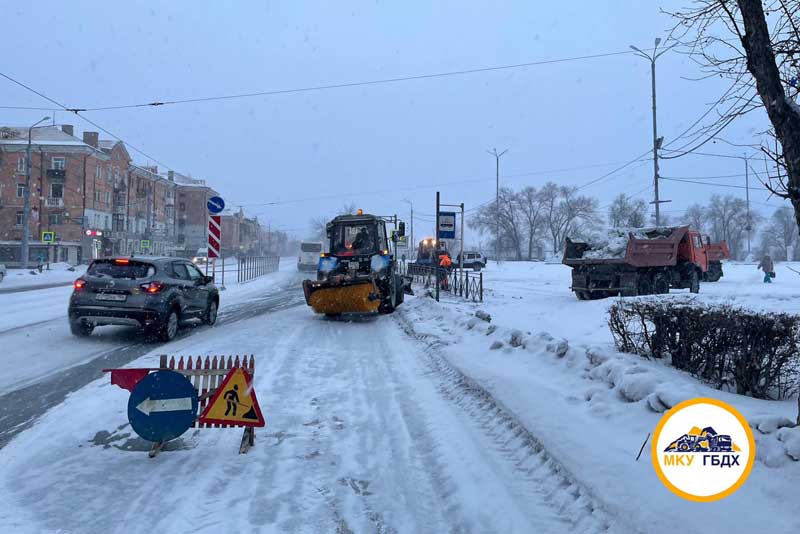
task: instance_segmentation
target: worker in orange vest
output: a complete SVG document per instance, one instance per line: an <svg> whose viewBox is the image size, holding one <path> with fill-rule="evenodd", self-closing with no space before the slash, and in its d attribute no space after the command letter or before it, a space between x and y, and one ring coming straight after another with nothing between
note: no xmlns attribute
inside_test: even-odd
<svg viewBox="0 0 800 534"><path fill-rule="evenodd" d="M452 264L451 258L447 254L443 254L439 256L440 261L439 262L439 274L440 284L441 288L447 290L449 287L448 278L447 274Z"/></svg>

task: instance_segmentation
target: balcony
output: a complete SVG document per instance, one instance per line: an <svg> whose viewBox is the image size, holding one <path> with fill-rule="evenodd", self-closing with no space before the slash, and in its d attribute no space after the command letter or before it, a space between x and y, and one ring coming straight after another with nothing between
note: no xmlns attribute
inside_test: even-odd
<svg viewBox="0 0 800 534"><path fill-rule="evenodd" d="M59 198L45 197L44 200L44 206L47 208L64 208L64 198Z"/></svg>

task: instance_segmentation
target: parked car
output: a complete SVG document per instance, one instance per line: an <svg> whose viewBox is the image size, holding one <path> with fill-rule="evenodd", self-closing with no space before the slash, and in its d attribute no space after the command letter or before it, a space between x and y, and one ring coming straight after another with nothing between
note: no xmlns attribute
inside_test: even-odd
<svg viewBox="0 0 800 534"><path fill-rule="evenodd" d="M4 264L0 264L0 282L2 282L7 272L6 266Z"/></svg>
<svg viewBox="0 0 800 534"><path fill-rule="evenodd" d="M463 266L466 268L471 268L476 271L479 271L486 266L487 260L480 252L472 251L465 251L464 254ZM459 254L455 261L455 265L460 265L460 258L461 254Z"/></svg>
<svg viewBox="0 0 800 534"><path fill-rule="evenodd" d="M97 325L127 325L140 327L164 341L169 341L175 337L180 322L190 319L199 319L209 325L216 323L219 301L219 292L213 282L213 277L204 275L195 265L187 260L170 257L118 257L93 260L84 275L76 280L69 304L68 315L71 332L77 336L89 336Z"/></svg>
<svg viewBox="0 0 800 534"><path fill-rule="evenodd" d="M297 266L298 271L316 271L319 261L320 255L323 251L323 242L301 242L300 247L300 253L298 257Z"/></svg>

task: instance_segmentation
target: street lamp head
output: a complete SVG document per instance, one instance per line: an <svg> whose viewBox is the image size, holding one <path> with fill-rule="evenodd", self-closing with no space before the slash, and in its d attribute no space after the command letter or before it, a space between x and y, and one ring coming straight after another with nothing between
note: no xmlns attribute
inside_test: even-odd
<svg viewBox="0 0 800 534"><path fill-rule="evenodd" d="M43 122L44 121L49 120L52 118L48 116L46 116L42 118L39 122Z"/></svg>
<svg viewBox="0 0 800 534"><path fill-rule="evenodd" d="M658 47L661 42L661 38L660 37L656 37L654 43L655 43L655 47Z"/></svg>
<svg viewBox="0 0 800 534"><path fill-rule="evenodd" d="M637 47L633 45L629 45L629 48L635 51L640 52L642 51Z"/></svg>

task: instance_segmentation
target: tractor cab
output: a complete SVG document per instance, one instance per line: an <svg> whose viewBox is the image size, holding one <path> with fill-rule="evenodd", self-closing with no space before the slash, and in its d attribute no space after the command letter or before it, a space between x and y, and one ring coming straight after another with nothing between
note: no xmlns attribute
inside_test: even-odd
<svg viewBox="0 0 800 534"><path fill-rule="evenodd" d="M371 256L375 254L389 254L389 248L384 220L374 215L352 215L338 216L326 226L330 245L330 255L340 257Z"/></svg>

